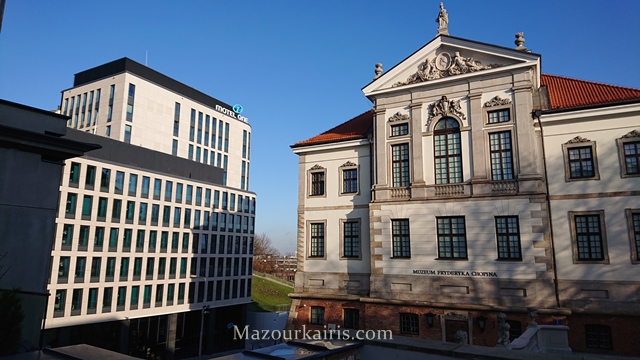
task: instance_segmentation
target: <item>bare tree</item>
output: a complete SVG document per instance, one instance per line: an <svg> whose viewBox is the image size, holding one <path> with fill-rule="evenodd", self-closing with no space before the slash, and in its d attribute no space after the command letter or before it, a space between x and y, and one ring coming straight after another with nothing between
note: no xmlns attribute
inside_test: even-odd
<svg viewBox="0 0 640 360"><path fill-rule="evenodd" d="M271 238L265 233L254 236L254 257L272 255L279 256L279 252L273 244Z"/></svg>
<svg viewBox="0 0 640 360"><path fill-rule="evenodd" d="M272 241L265 232L254 237L254 248L253 269L256 271L266 273L272 273L276 259L279 255L279 251L275 247L272 242Z"/></svg>

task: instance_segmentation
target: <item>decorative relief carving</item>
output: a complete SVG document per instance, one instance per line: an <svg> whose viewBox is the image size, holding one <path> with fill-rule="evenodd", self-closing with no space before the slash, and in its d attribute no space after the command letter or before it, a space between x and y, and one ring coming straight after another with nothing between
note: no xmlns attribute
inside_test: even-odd
<svg viewBox="0 0 640 360"><path fill-rule="evenodd" d="M573 144L577 143L590 142L591 140L584 138L580 136L576 136L576 137L568 141L566 144Z"/></svg>
<svg viewBox="0 0 640 360"><path fill-rule="evenodd" d="M468 319L468 315L463 314L463 313L452 312L448 312L444 314L444 317L449 318L453 318Z"/></svg>
<svg viewBox="0 0 640 360"><path fill-rule="evenodd" d="M460 100L448 100L446 96L442 96L442 98L433 103L428 106L428 119L426 124L428 128L432 121L435 117L440 116L454 115L463 120L466 120L466 116L462 113L462 109L460 104Z"/></svg>
<svg viewBox="0 0 640 360"><path fill-rule="evenodd" d="M431 59L427 59L418 65L418 71L407 78L406 82L398 82L392 85L394 87L443 78L449 76L461 74L500 67L502 65L496 64L483 65L471 57L462 57L459 52L455 52L453 56L449 53L443 52Z"/></svg>
<svg viewBox="0 0 640 360"><path fill-rule="evenodd" d="M501 97L497 95L489 101L485 102L484 107L490 107L503 105L507 105L512 103L512 102L509 98L505 99L499 98Z"/></svg>
<svg viewBox="0 0 640 360"><path fill-rule="evenodd" d="M318 164L314 165L310 170L323 170L326 169Z"/></svg>
<svg viewBox="0 0 640 360"><path fill-rule="evenodd" d="M628 133L621 137L624 138L629 138L640 137L640 132L637 130L632 130L632 131Z"/></svg>
<svg viewBox="0 0 640 360"><path fill-rule="evenodd" d="M340 166L343 167L351 167L356 166L358 165L350 161L348 161L342 165Z"/></svg>
<svg viewBox="0 0 640 360"><path fill-rule="evenodd" d="M388 119L389 122L404 121L406 121L410 119L410 116L406 114L402 114L399 112L397 112Z"/></svg>

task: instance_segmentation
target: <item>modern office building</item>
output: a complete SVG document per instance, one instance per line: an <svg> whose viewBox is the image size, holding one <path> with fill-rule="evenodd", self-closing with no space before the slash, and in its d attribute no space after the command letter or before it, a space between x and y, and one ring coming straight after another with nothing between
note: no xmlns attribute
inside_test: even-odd
<svg viewBox="0 0 640 360"><path fill-rule="evenodd" d="M497 314L506 313L513 339L526 330L529 308L537 308L538 324L562 323L571 327L569 338L573 350L638 354L640 345L623 334L640 319L640 270L637 266L638 226L638 186L637 175L640 90L603 85L542 74L540 56L525 49L522 34L516 34L516 50L449 36L445 22L437 37L385 73L377 63L374 80L361 90L373 102L373 109L319 135L292 145L293 152L299 155L298 264L289 325L295 328L320 329L336 326L349 329L390 330L399 335L492 346L498 341ZM595 162L596 154L609 160Z"/></svg>
<svg viewBox="0 0 640 360"><path fill-rule="evenodd" d="M67 137L101 144L102 149L92 154L67 161L60 187L60 204L56 222L55 240L51 255L50 299L46 319L45 342L56 346L85 343L141 357L154 355L167 359L197 356L203 322L203 354L244 347L243 342L233 341L230 324L245 324L246 303L251 302L251 282L256 195L249 191L250 128L247 119L233 112L230 106L129 59L125 58L76 74L73 88L62 92L61 113L69 116Z"/></svg>

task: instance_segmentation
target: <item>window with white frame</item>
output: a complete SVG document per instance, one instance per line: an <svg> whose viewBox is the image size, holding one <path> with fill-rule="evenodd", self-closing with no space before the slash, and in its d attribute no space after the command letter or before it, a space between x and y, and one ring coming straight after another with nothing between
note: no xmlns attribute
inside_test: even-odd
<svg viewBox="0 0 640 360"><path fill-rule="evenodd" d="M599 180L599 176L596 153L596 142L577 136L566 143L562 145L563 149L565 165L565 179L567 182L585 180Z"/></svg>
<svg viewBox="0 0 640 360"><path fill-rule="evenodd" d="M623 178L640 176L640 131L634 130L616 140L619 152L619 157L621 161L621 177Z"/></svg>
<svg viewBox="0 0 640 360"><path fill-rule="evenodd" d="M631 259L633 264L640 264L640 209L626 209L627 220L628 222L629 236L631 248Z"/></svg>
<svg viewBox="0 0 640 360"><path fill-rule="evenodd" d="M359 220L342 220L342 257L347 258L360 258L360 224Z"/></svg>
<svg viewBox="0 0 640 360"><path fill-rule="evenodd" d="M358 182L358 165L350 161L348 161L340 167L341 177L341 194L353 194L358 193L359 189Z"/></svg>
<svg viewBox="0 0 640 360"><path fill-rule="evenodd" d="M310 246L309 257L315 257L320 258L325 257L325 222L319 223L310 223Z"/></svg>
<svg viewBox="0 0 640 360"><path fill-rule="evenodd" d="M502 131L504 132L489 133L491 162L492 180L511 180L514 178L513 169L512 148L511 131Z"/></svg>
<svg viewBox="0 0 640 360"><path fill-rule="evenodd" d="M498 253L498 260L522 260L518 216L496 216L495 221Z"/></svg>
<svg viewBox="0 0 640 360"><path fill-rule="evenodd" d="M309 194L312 196L325 196L325 187L326 169L318 165L314 165L309 171L309 186L310 190Z"/></svg>
<svg viewBox="0 0 640 360"><path fill-rule="evenodd" d="M441 184L458 183L462 182L462 162L461 141L460 128L458 122L452 118L443 118L434 126L434 148L435 162L436 184Z"/></svg>
<svg viewBox="0 0 640 360"><path fill-rule="evenodd" d="M573 251L574 263L595 263L608 264L609 260L607 248L604 213L604 210L597 211L575 212L569 212Z"/></svg>
<svg viewBox="0 0 640 360"><path fill-rule="evenodd" d="M466 239L465 220L464 216L457 216L453 217L437 217L438 258L441 259L467 259L467 248Z"/></svg>
<svg viewBox="0 0 640 360"><path fill-rule="evenodd" d="M392 254L394 258L411 258L410 243L410 236L409 219L395 219L391 220L392 234Z"/></svg>
<svg viewBox="0 0 640 360"><path fill-rule="evenodd" d="M409 186L409 144L403 144L391 145L392 155L392 187L405 187Z"/></svg>

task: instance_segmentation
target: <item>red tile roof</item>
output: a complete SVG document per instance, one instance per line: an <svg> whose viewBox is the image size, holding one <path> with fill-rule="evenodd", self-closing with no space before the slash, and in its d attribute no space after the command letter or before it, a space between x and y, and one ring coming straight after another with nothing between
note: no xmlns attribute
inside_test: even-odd
<svg viewBox="0 0 640 360"><path fill-rule="evenodd" d="M325 143L348 140L363 138L366 136L373 123L373 110L369 110L323 133L306 140L298 142L294 145L292 147L311 145Z"/></svg>
<svg viewBox="0 0 640 360"><path fill-rule="evenodd" d="M553 75L541 74L541 85L546 85L548 89L551 110L578 108L588 106L619 103L629 101L640 100L640 89L631 88L588 81ZM293 147L320 144L361 138L365 137L373 123L373 111L369 110L323 133L303 141L297 142Z"/></svg>
<svg viewBox="0 0 640 360"><path fill-rule="evenodd" d="M548 89L551 110L562 109L568 109L596 105L616 103L635 100L640 100L640 89L612 85L576 79L553 75L541 74L541 81L542 85L546 85Z"/></svg>

